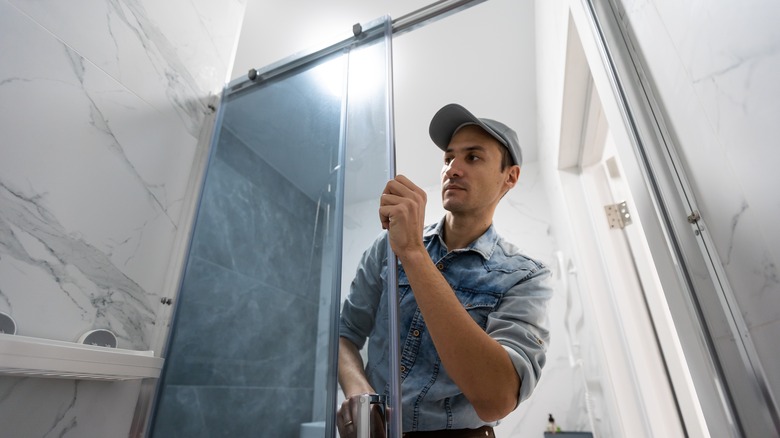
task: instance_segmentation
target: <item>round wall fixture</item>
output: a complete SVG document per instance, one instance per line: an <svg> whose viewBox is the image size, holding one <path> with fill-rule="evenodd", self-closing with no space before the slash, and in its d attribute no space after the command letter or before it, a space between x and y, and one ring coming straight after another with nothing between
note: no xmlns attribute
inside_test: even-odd
<svg viewBox="0 0 780 438"><path fill-rule="evenodd" d="M117 338L111 331L104 329L95 329L97 330L92 330L85 333L79 338L79 343L87 345L93 345L113 348L117 348Z"/></svg>
<svg viewBox="0 0 780 438"><path fill-rule="evenodd" d="M7 334L15 335L17 329L16 324L13 318L9 315L0 311L0 333Z"/></svg>

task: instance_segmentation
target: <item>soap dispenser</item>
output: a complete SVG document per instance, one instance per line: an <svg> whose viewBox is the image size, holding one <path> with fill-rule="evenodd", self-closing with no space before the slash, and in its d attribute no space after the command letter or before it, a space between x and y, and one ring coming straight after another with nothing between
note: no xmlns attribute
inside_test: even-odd
<svg viewBox="0 0 780 438"><path fill-rule="evenodd" d="M548 417L547 432L555 433L557 430L555 421L551 413Z"/></svg>

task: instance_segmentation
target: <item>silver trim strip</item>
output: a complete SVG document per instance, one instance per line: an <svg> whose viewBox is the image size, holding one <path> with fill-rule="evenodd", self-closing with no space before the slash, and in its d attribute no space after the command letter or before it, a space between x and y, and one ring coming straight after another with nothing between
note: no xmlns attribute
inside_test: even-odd
<svg viewBox="0 0 780 438"><path fill-rule="evenodd" d="M389 392L388 403L392 414L388 416L388 429L390 437L400 437L403 431L402 426L401 384L400 367L401 359L400 326L397 269L389 269L397 266L397 259L389 243L387 249L387 264L388 304L389 332L397 335L391 337L390 347ZM394 118L392 41L393 37L392 23L388 21L385 28L386 44L386 60L385 64L387 68L386 85L387 94L386 141L387 147L388 179L394 178L396 174L396 152Z"/></svg>

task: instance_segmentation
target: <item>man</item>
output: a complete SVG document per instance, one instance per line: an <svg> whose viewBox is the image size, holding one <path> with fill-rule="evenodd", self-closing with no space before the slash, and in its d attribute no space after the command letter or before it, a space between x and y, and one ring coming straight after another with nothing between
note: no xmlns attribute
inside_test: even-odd
<svg viewBox="0 0 780 438"><path fill-rule="evenodd" d="M390 244L399 261L398 272L400 318L403 433L408 437L452 437L493 436L492 427L532 393L544 365L548 331L542 326L546 316L546 305L552 293L545 281L550 271L540 263L520 254L516 247L498 236L491 223L498 201L517 183L523 158L516 133L501 122L477 117L459 105L449 104L437 112L428 128L433 142L444 151L444 164L441 175L442 201L446 214L438 223L423 227L426 193L401 174L387 183L381 198L379 212L382 227L386 230L364 254L341 315L339 354L339 381L347 399L338 412L337 423L341 437L353 436L357 394L388 392L388 361L390 340L387 325L386 244ZM359 351L369 337L368 363L365 369Z"/></svg>

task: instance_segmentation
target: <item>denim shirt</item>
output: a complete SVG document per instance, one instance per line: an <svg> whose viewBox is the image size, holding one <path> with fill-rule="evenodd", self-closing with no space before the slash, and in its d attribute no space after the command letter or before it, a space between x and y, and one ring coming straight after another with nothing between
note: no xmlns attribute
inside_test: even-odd
<svg viewBox="0 0 780 438"><path fill-rule="evenodd" d="M544 365L549 333L545 327L547 303L553 293L545 280L551 273L540 263L520 254L515 246L499 236L492 226L467 248L448 252L442 237L443 221L425 227L423 239L429 255L475 322L506 349L521 381L518 403L529 397L537 383ZM403 432L416 431L471 428L497 424L481 420L472 406L445 370L435 349L403 267L398 263L398 278L401 360L400 366ZM361 350L369 337L366 375L376 392L388 394L390 342L387 302L386 265L387 233L383 232L363 255L342 310L339 335L348 339Z"/></svg>

